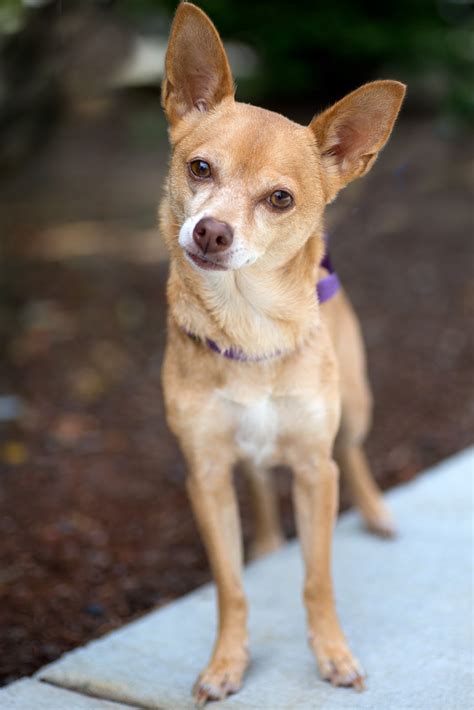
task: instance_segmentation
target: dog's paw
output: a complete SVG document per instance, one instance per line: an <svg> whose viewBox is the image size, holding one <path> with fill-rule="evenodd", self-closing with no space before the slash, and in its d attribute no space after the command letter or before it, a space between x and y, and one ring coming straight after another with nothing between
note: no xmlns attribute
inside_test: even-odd
<svg viewBox="0 0 474 710"><path fill-rule="evenodd" d="M224 658L212 660L206 670L198 677L193 689L193 694L197 707L203 707L208 701L223 700L228 696L237 692L241 688L243 680L244 673L248 663L247 659L243 660L239 659Z"/></svg>
<svg viewBox="0 0 474 710"><path fill-rule="evenodd" d="M382 538L389 539L397 538L398 532L396 525L390 515L388 513L387 515L383 515L366 520L366 524L368 531Z"/></svg>
<svg viewBox="0 0 474 710"><path fill-rule="evenodd" d="M328 680L333 686L353 687L359 691L365 690L365 675L363 670L359 663L352 655L348 648L343 645L339 648L330 650L329 652L319 651L316 654L319 671L323 680Z"/></svg>

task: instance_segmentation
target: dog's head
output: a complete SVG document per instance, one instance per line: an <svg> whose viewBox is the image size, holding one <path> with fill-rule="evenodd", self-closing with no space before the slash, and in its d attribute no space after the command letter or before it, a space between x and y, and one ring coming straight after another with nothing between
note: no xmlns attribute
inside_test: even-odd
<svg viewBox="0 0 474 710"><path fill-rule="evenodd" d="M200 9L189 3L180 3L172 28L167 54L161 99L169 122L173 150L168 187L169 204L179 228L179 244L187 258L197 269L219 271L242 268L258 261L263 268L274 268L287 262L321 226L323 209L347 183L367 172L388 139L405 93L405 85L394 81L377 81L361 87L312 120L308 127L299 125L278 114L235 101L233 80L224 48L215 27Z"/></svg>

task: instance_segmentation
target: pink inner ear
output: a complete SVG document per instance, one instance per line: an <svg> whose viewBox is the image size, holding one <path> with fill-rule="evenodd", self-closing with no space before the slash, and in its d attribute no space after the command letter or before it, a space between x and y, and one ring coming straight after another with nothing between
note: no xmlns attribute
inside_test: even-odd
<svg viewBox="0 0 474 710"><path fill-rule="evenodd" d="M197 65L193 71L183 72L179 82L182 86L182 90L186 95L186 102L189 107L195 107L201 112L207 112L219 86L222 73L218 65L215 68L210 65L207 67ZM193 63L197 64L196 59Z"/></svg>
<svg viewBox="0 0 474 710"><path fill-rule="evenodd" d="M363 122L359 121L361 125L357 125L354 119L347 118L346 121L340 122L333 132L335 133L335 140L328 149L324 151L324 155L332 156L342 160L344 157L359 155L363 154L369 142L368 130L364 131Z"/></svg>
<svg viewBox="0 0 474 710"><path fill-rule="evenodd" d="M331 147L324 153L337 157L341 159L345 157L358 158L362 156L373 152L378 149L377 145L383 139L383 135L386 128L386 115L381 111L374 111L370 113L366 112L356 115L347 115L340 120L331 133L335 133L336 139Z"/></svg>

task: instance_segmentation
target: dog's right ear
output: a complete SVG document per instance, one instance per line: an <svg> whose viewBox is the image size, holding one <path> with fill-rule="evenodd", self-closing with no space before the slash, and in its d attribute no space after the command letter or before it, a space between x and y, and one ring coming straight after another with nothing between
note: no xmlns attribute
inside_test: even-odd
<svg viewBox="0 0 474 710"><path fill-rule="evenodd" d="M326 186L326 196L328 203L334 199L338 191L351 181L366 174L370 169L389 137L401 106L406 90L405 85L397 81L383 80L368 83L351 93L318 116L314 118L310 125L310 129L317 142L321 155L321 159Z"/></svg>
<svg viewBox="0 0 474 710"><path fill-rule="evenodd" d="M195 110L204 112L215 106L223 99L234 94L234 86L231 72L226 54L222 42L216 29L205 13L193 4L186 2L181 2L177 10L171 30L165 63L165 74L162 84L162 104L171 125L175 124L190 111Z"/></svg>

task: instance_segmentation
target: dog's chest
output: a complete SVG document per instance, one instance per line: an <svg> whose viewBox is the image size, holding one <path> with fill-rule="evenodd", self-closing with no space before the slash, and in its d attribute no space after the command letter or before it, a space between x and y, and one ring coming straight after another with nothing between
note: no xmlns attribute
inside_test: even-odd
<svg viewBox="0 0 474 710"><path fill-rule="evenodd" d="M271 387L259 386L254 382L244 386L242 382L235 382L215 391L219 404L216 413L225 428L230 428L232 437L238 457L252 461L257 465L271 465L284 462L283 442L297 442L309 437L314 440L319 434L324 434L326 419L326 402L314 392L274 392Z"/></svg>
<svg viewBox="0 0 474 710"><path fill-rule="evenodd" d="M256 388L237 386L233 383L216 391L220 403L222 418L231 429L233 441L239 456L253 461L257 464L271 460L275 452L278 434L281 423L281 416L277 403L269 390Z"/></svg>
<svg viewBox="0 0 474 710"><path fill-rule="evenodd" d="M269 396L263 396L250 404L242 406L236 405L234 409L235 443L242 457L251 459L257 464L270 460L274 457L279 426L279 419L277 407Z"/></svg>
<svg viewBox="0 0 474 710"><path fill-rule="evenodd" d="M321 399L315 398L307 400L299 397L275 397L270 393L258 393L253 396L235 397L228 390L219 390L224 408L222 412L223 418L231 428L233 440L239 457L252 461L256 464L272 464L281 462L280 444L283 436L295 440L309 434L314 436L320 429L325 420L325 406Z"/></svg>

